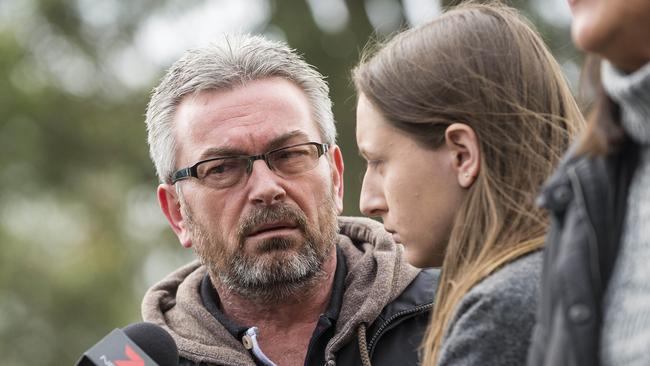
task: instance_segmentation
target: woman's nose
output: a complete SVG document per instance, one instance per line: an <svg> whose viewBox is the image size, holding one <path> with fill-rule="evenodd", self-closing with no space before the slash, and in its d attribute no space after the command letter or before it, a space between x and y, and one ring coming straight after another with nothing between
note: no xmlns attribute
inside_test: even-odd
<svg viewBox="0 0 650 366"><path fill-rule="evenodd" d="M374 217L381 216L386 213L388 209L381 186L381 182L375 181L369 178L368 174L365 174L361 190L360 199L360 210L364 215Z"/></svg>

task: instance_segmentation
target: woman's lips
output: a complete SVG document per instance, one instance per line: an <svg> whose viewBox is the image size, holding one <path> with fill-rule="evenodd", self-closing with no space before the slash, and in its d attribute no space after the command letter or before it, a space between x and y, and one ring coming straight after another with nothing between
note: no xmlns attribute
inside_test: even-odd
<svg viewBox="0 0 650 366"><path fill-rule="evenodd" d="M396 243L400 243L400 244L402 243L401 238L399 234L395 232L390 232L392 237L393 237L393 239Z"/></svg>
<svg viewBox="0 0 650 366"><path fill-rule="evenodd" d="M384 229L389 233L390 233L393 239L396 243L401 243L401 239L398 233L394 230L388 227L384 226Z"/></svg>

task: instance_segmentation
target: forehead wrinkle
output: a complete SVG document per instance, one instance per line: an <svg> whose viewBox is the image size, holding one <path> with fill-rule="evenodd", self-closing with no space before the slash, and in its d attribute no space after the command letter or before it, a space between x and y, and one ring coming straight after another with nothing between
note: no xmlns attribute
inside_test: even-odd
<svg viewBox="0 0 650 366"><path fill-rule="evenodd" d="M298 130L293 130L276 137L267 142L264 146L264 151L248 152L239 147L228 144L217 147L209 147L202 152L199 158L200 160L216 157L239 156L246 156L250 153L261 153L283 147L290 139L302 137L306 140L308 139L308 135L304 131ZM254 135L248 132L249 140L254 141Z"/></svg>
<svg viewBox="0 0 650 366"><path fill-rule="evenodd" d="M234 119L247 116L256 117L260 114L264 116L271 115L279 111L283 112L287 110L291 110L296 105L283 98L261 99L257 99L249 95L244 95L236 97L225 105L219 102L207 110L216 117L226 120ZM204 93L195 99L200 99L199 104L206 106L212 103L215 99L220 100L219 92L215 92L218 94L210 93ZM233 99L232 97L224 97L229 99ZM236 89L231 92L236 92Z"/></svg>
<svg viewBox="0 0 650 366"><path fill-rule="evenodd" d="M270 110L269 103L253 102L249 102L245 103L238 103L237 105L221 106L214 106L209 112L214 113L214 117L225 120L225 121L238 119L248 117L256 117L261 114L267 114L266 111Z"/></svg>
<svg viewBox="0 0 650 366"><path fill-rule="evenodd" d="M275 111L278 110L283 111L284 109L273 103L262 103L257 105L249 103L255 107L246 107L246 105L231 106L227 108L215 108L214 113L207 116L203 116L203 118L207 117L208 122L216 122L219 124L226 124L231 126L229 130L234 131L241 129L248 130L257 126L262 126L268 123L280 122L278 115ZM283 116L286 121L298 121L298 119L302 119L300 115ZM255 140L252 132L244 132L251 140ZM198 134L202 135L203 131L194 131ZM311 123L311 114L307 116ZM199 122L196 118L192 123ZM300 134L307 136L304 131ZM294 136L292 136L284 139L288 139Z"/></svg>
<svg viewBox="0 0 650 366"><path fill-rule="evenodd" d="M184 116L181 123L175 123L174 132L179 141L181 136L187 141L191 141L194 148L185 144L177 150L177 156L183 156L195 161L200 156L214 157L214 154L240 155L257 154L291 143L291 138L296 138L296 142L308 142L311 137L320 142L321 135L316 125L316 132L302 125L306 121L313 122L308 102L305 107L295 99L294 90L279 93L274 91L270 94L267 90L259 99L260 90L254 89L242 94L242 89L236 88L232 90L206 91L187 96L180 104L176 117ZM306 141L297 141L298 137L292 136L288 138L277 136L285 132L275 126L294 125L294 129L301 129ZM223 145L213 144L220 140ZM215 129L219 129L222 133L217 133ZM180 155L181 150L187 150Z"/></svg>

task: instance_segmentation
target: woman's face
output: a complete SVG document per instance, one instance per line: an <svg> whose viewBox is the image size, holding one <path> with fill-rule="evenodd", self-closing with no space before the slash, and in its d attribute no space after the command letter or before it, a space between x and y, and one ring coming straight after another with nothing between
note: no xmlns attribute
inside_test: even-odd
<svg viewBox="0 0 650 366"><path fill-rule="evenodd" d="M367 163L360 199L360 209L366 216L381 217L386 229L393 234L394 239L405 246L407 259L412 264L419 267L440 266L453 223L455 213L460 206L464 192L458 181L456 169L454 169L454 154L444 145L434 151L420 147L412 137L390 125L362 93L357 105L357 143L361 154Z"/></svg>
<svg viewBox="0 0 650 366"><path fill-rule="evenodd" d="M577 46L585 51L599 54L621 69L630 72L639 68L650 60L650 0L568 0L573 15L572 28L572 37Z"/></svg>

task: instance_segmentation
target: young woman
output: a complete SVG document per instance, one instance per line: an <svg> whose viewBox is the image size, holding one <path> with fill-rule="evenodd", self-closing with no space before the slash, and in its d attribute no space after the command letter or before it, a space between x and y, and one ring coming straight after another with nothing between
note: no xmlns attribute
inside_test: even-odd
<svg viewBox="0 0 650 366"><path fill-rule="evenodd" d="M650 365L650 201L650 0L569 0L573 14L572 37L578 47L604 60L595 73L598 99L590 117L588 129L544 190L540 202L551 211L553 224L548 237L538 320L529 356L529 365Z"/></svg>
<svg viewBox="0 0 650 366"><path fill-rule="evenodd" d="M467 5L448 11L430 23L399 34L373 54L364 58L352 74L359 95L357 111L357 141L361 154L368 161L361 196L361 210L367 215L381 217L386 228L405 247L408 260L419 267L442 266L442 274L433 315L423 346L423 365L520 365L525 363L535 316L542 261L541 252L547 227L547 216L535 205L535 197L582 123L582 118L558 65L530 25L514 9L496 5Z"/></svg>

